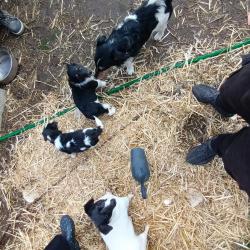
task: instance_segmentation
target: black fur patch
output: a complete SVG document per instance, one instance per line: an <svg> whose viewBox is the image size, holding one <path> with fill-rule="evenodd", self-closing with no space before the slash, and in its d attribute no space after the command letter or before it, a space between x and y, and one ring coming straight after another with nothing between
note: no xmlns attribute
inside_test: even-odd
<svg viewBox="0 0 250 250"><path fill-rule="evenodd" d="M152 4L147 6L148 1L145 1L138 9L134 11L131 15L136 15L137 20L130 19L125 21L119 28L114 29L109 37L107 38L104 36L98 38L97 42L95 58L96 70L97 73L105 70L113 66L121 66L127 59L131 57L135 57L139 52L142 47L150 37L152 32L158 24L158 20L156 19L155 15L160 7L158 5ZM165 13L169 12L171 17L173 10L171 0L165 0L166 6Z"/></svg>
<svg viewBox="0 0 250 250"><path fill-rule="evenodd" d="M112 226L108 225L112 216L113 209L114 209L116 205L116 201L115 199L111 199L109 205L105 207L105 204L106 200L99 200L95 203L94 204L94 199L91 199L84 205L85 213L90 217L92 221L102 234L106 235L107 234L113 229Z"/></svg>

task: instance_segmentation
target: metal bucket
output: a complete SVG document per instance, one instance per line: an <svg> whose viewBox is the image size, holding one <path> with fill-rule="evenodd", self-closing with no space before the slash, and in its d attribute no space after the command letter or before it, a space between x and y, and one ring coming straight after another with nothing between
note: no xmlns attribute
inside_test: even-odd
<svg viewBox="0 0 250 250"><path fill-rule="evenodd" d="M18 68L18 64L16 59L13 56L8 50L4 48L0 48L0 84L4 85L10 83L15 77L17 73Z"/></svg>

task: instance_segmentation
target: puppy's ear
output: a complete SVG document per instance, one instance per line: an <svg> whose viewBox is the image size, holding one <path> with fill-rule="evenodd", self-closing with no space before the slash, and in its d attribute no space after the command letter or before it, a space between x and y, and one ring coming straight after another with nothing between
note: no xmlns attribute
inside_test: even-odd
<svg viewBox="0 0 250 250"><path fill-rule="evenodd" d="M94 208L95 207L94 203L94 199L93 198L89 200L84 206L85 213L90 217L91 216L91 212Z"/></svg>
<svg viewBox="0 0 250 250"><path fill-rule="evenodd" d="M106 224L107 225L102 225L98 226L98 228L102 234L107 235L113 228L113 227Z"/></svg>
<svg viewBox="0 0 250 250"><path fill-rule="evenodd" d="M105 214L110 213L112 214L114 207L115 209L116 204L116 200L115 199L111 199L110 202L110 204L102 209L100 212L101 214Z"/></svg>
<svg viewBox="0 0 250 250"><path fill-rule="evenodd" d="M97 46L99 46L105 43L107 39L107 38L104 34L103 36L99 36L97 39Z"/></svg>
<svg viewBox="0 0 250 250"><path fill-rule="evenodd" d="M58 123L56 122L51 122L53 123L49 123L46 127L45 129L58 130Z"/></svg>

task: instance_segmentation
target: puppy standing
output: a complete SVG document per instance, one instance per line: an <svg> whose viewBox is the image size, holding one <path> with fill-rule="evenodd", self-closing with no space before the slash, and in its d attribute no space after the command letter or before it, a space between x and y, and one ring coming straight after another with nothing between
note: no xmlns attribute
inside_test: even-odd
<svg viewBox="0 0 250 250"><path fill-rule="evenodd" d="M133 226L131 218L128 215L128 209L130 200L134 196L130 195L127 197L119 197L115 196L110 193L107 193L96 202L92 199L88 202L84 206L86 214L88 215L99 230L101 235L107 246L109 250L146 250L147 246L147 236L149 229L146 225L145 231L139 235L136 235Z"/></svg>
<svg viewBox="0 0 250 250"><path fill-rule="evenodd" d="M102 87L106 87L106 82L96 79L92 76L92 72L87 69L79 64L67 64L67 71L69 79L69 84L71 88L72 92L73 99L76 106L86 118L92 119L92 120L101 115L107 112L111 117L115 112L115 108L108 104L101 104L98 99L96 93L96 89Z"/></svg>
<svg viewBox="0 0 250 250"><path fill-rule="evenodd" d="M96 73L96 77L98 77L99 73L113 66L119 66L124 65L127 69L127 73L131 76L134 72L133 59L139 52L142 47L152 35L155 40L161 40L164 34L169 19L173 11L172 0L147 0L133 13L126 17L123 22L119 24L117 28L113 30L109 37L103 36L97 39L96 53L95 55Z"/></svg>
<svg viewBox="0 0 250 250"><path fill-rule="evenodd" d="M43 136L45 141L49 141L60 151L68 154L72 154L73 157L75 153L79 153L87 150L93 147L97 144L99 140L99 136L100 136L103 130L103 125L101 121L97 118L95 117L96 124L97 128L87 128L82 130L78 130L73 132L67 133L63 133L59 130L56 122L50 123L45 127L42 133Z"/></svg>

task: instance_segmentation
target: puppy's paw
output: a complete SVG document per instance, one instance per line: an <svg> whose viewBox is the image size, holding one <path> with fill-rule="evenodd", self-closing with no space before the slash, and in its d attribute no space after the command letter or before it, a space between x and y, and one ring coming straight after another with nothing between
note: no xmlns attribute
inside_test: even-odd
<svg viewBox="0 0 250 250"><path fill-rule="evenodd" d="M130 194L127 195L129 196L127 196L130 201L131 201L134 196L131 192Z"/></svg>
<svg viewBox="0 0 250 250"><path fill-rule="evenodd" d="M75 110L75 117L76 119L80 119L82 114L81 112L77 107Z"/></svg>
<svg viewBox="0 0 250 250"><path fill-rule="evenodd" d="M157 41L161 41L162 37L163 39L164 33L160 32L156 33L156 35L154 36L154 40Z"/></svg>
<svg viewBox="0 0 250 250"><path fill-rule="evenodd" d="M133 75L135 73L134 68L133 66L129 67L127 69L127 74L129 75Z"/></svg>
<svg viewBox="0 0 250 250"><path fill-rule="evenodd" d="M115 107L111 106L108 108L108 115L111 116L115 114L116 112L116 111Z"/></svg>
<svg viewBox="0 0 250 250"><path fill-rule="evenodd" d="M97 79L98 84L98 88L102 88L106 86L107 85L106 81L98 80Z"/></svg>
<svg viewBox="0 0 250 250"><path fill-rule="evenodd" d="M71 155L70 153L71 158L76 158L76 153L72 153Z"/></svg>

